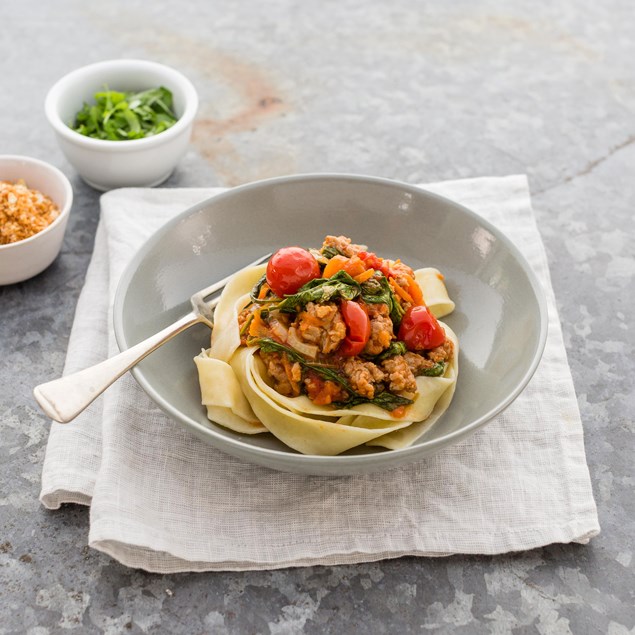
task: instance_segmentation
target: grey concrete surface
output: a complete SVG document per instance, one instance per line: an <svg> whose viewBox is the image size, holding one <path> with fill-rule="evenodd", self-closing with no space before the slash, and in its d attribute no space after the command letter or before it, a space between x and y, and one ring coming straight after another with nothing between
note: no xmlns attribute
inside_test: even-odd
<svg viewBox="0 0 635 635"><path fill-rule="evenodd" d="M633 298L635 270L635 11L630 0L536 3L457 0L445 3L408 1L271 2L149 2L113 0L107 3L23 1L3 4L0 37L0 152L25 154L51 161L71 177L76 198L61 257L43 274L23 284L0 288L0 633L329 633L635 633L634 411ZM88 510L71 506L47 513L38 502L39 480L49 425L31 398L31 386L60 375L76 302L89 260L98 216L98 193L82 183L61 155L43 116L43 99L50 84L73 68L97 60L137 56L165 62L185 71L197 85L202 103L191 149L165 187L232 185L279 174L343 170L419 182L485 175L528 173L540 228L547 250L586 437L586 448L603 533L588 546L555 545L527 553L497 557L408 558L365 565L258 572L160 576L130 570L87 547Z"/></svg>

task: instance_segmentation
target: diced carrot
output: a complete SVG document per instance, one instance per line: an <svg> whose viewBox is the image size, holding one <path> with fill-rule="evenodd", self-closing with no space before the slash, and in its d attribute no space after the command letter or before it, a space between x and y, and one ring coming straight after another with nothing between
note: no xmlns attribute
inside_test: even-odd
<svg viewBox="0 0 635 635"><path fill-rule="evenodd" d="M437 278L442 281L445 279L444 275L440 273L437 273Z"/></svg>
<svg viewBox="0 0 635 635"><path fill-rule="evenodd" d="M412 297L401 287L397 284L393 278L390 278L390 282L391 286L397 295L401 298L406 302L410 303L412 306L414 303Z"/></svg>
<svg viewBox="0 0 635 635"><path fill-rule="evenodd" d="M308 374L305 383L308 395L312 402L317 405L329 405L335 400L341 400L344 396L341 387L329 380L325 380L312 374Z"/></svg>
<svg viewBox="0 0 635 635"><path fill-rule="evenodd" d="M357 282L361 284L369 279L374 275L375 271L374 269L369 269L364 272L354 276L354 278Z"/></svg>
<svg viewBox="0 0 635 635"><path fill-rule="evenodd" d="M345 265L344 269L352 278L365 272L367 268L363 260L362 260L357 256L355 255L350 258L349 262Z"/></svg>
<svg viewBox="0 0 635 635"><path fill-rule="evenodd" d="M344 256L340 255L335 255L330 259L325 268L322 274L323 278L329 278L336 273L342 269L343 269L350 259Z"/></svg>
<svg viewBox="0 0 635 635"><path fill-rule="evenodd" d="M390 414L394 418L403 418L406 413L406 407L404 406L400 406L392 410Z"/></svg>
<svg viewBox="0 0 635 635"><path fill-rule="evenodd" d="M367 270L367 265L362 259L355 255L350 258L340 255L336 255L330 259L321 275L325 278L329 278L342 269L352 277L362 274Z"/></svg>
<svg viewBox="0 0 635 635"><path fill-rule="evenodd" d="M266 326L261 316L261 310L259 309L254 312L252 321L249 327L249 335L252 337L260 337L264 333L266 333Z"/></svg>
<svg viewBox="0 0 635 635"><path fill-rule="evenodd" d="M258 298L260 300L264 299L270 289L269 285L265 282L261 287L259 291Z"/></svg>
<svg viewBox="0 0 635 635"><path fill-rule="evenodd" d="M422 291L420 287L414 278L406 274L405 277L408 282L408 292L412 299L415 305L419 306L423 306L425 304L423 295Z"/></svg>

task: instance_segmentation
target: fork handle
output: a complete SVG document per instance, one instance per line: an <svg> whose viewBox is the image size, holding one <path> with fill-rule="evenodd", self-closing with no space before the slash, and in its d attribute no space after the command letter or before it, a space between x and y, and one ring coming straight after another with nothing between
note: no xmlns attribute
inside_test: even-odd
<svg viewBox="0 0 635 635"><path fill-rule="evenodd" d="M86 369L34 387L34 396L43 411L52 419L61 423L68 423L90 405L98 396L127 371L152 352L176 335L202 320L198 315L191 312L171 325L130 348L104 361Z"/></svg>

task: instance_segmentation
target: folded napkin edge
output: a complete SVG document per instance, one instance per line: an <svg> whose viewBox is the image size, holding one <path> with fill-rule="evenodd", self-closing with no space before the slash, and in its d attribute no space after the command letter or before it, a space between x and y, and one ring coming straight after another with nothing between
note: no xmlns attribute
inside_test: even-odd
<svg viewBox="0 0 635 635"><path fill-rule="evenodd" d="M451 550L448 546L464 543L464 528L446 532L435 548L422 548L423 535L413 534L408 539L402 536L396 538L393 548L386 548L386 537L369 531L351 530L352 537L343 532L339 537L342 543L334 546L332 538L327 537L331 552L327 556L312 543L313 549L303 540L291 543L287 540L278 545L268 542L268 551L287 551L288 558L271 560L260 555L258 545L247 543L242 544L233 539L226 544L222 554L206 554L204 559L190 558L170 541L153 536L152 546L139 540L131 541L129 536L147 535L147 529L142 523L114 521L102 518L91 523L89 546L112 556L127 566L145 568L145 564L134 564L156 560L158 569L146 569L158 573L170 573L194 571L270 569L298 566L352 564L406 556L425 557L444 557L456 554L494 556L521 552L544 547L553 544L586 544L601 532L597 516L579 513L577 517L556 528L550 524L532 525L490 532L493 543L489 546L481 544L472 547L466 544L459 549ZM251 550L249 556L242 560L238 557ZM357 546L351 551L351 537ZM301 550L301 555L293 553L295 547ZM144 558L141 554L151 554L152 558ZM431 539L428 533L424 538ZM123 539L112 538L118 535Z"/></svg>

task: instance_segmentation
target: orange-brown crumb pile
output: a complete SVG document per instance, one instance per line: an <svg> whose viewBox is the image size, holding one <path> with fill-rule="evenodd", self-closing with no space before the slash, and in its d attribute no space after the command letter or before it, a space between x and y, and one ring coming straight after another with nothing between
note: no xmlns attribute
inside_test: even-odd
<svg viewBox="0 0 635 635"><path fill-rule="evenodd" d="M12 243L28 238L43 230L59 216L60 212L57 206L46 196L37 190L29 189L22 179L14 183L0 180L0 245Z"/></svg>

